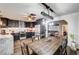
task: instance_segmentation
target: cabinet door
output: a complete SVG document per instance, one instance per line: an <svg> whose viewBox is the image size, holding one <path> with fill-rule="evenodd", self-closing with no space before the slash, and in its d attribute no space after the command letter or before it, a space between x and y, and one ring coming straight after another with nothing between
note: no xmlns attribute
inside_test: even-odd
<svg viewBox="0 0 79 59"><path fill-rule="evenodd" d="M13 43L13 39L11 38L3 38L1 39L0 40L0 55L8 55L13 54L14 48L12 47L14 47Z"/></svg>
<svg viewBox="0 0 79 59"><path fill-rule="evenodd" d="M5 48L7 52L5 53L9 54L13 54L14 49L13 46L14 48L13 41L11 38L7 38L6 45L5 44L6 47Z"/></svg>
<svg viewBox="0 0 79 59"><path fill-rule="evenodd" d="M13 20L8 20L8 27L19 27L19 21Z"/></svg>
<svg viewBox="0 0 79 59"><path fill-rule="evenodd" d="M1 18L2 23L2 27L6 27L8 23L8 19L6 18Z"/></svg>
<svg viewBox="0 0 79 59"><path fill-rule="evenodd" d="M6 44L5 46L6 42L6 39L5 41L2 37L0 40L0 49L1 47L0 52L0 56L2 53L2 55L6 53L6 50L5 52L6 48Z"/></svg>

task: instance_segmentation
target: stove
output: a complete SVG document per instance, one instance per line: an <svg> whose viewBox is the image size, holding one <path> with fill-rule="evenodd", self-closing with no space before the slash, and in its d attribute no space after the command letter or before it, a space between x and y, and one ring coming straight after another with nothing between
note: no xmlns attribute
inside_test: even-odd
<svg viewBox="0 0 79 59"><path fill-rule="evenodd" d="M26 39L26 32L20 32L20 40L25 39Z"/></svg>

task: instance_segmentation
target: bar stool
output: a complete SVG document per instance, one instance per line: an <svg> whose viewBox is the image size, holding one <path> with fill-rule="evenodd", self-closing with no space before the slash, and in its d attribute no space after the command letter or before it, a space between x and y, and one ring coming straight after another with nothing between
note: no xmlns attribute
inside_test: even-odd
<svg viewBox="0 0 79 59"><path fill-rule="evenodd" d="M21 45L21 50L23 55L38 55L33 51L33 49L31 54L29 49L28 44L23 43L23 45Z"/></svg>
<svg viewBox="0 0 79 59"><path fill-rule="evenodd" d="M67 55L67 43L66 38L63 42L63 43L60 47L60 55Z"/></svg>
<svg viewBox="0 0 79 59"><path fill-rule="evenodd" d="M25 43L24 43L22 44L21 45L21 50L23 55L29 54L29 52L27 48L29 47L25 45Z"/></svg>

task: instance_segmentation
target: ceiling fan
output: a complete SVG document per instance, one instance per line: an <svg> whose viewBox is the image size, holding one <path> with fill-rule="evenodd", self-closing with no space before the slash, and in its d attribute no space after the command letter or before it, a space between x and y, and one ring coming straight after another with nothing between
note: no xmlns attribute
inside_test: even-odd
<svg viewBox="0 0 79 59"><path fill-rule="evenodd" d="M25 21L35 21L37 16L35 15L37 14L32 13L26 16L23 17L27 20Z"/></svg>

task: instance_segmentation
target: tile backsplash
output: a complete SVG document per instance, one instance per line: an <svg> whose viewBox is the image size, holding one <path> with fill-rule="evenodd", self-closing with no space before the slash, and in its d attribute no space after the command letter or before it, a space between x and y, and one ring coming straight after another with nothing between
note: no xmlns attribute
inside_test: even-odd
<svg viewBox="0 0 79 59"><path fill-rule="evenodd" d="M15 32L13 33L18 33L20 31L24 31L26 29L22 28L23 29L17 28L1 28L0 31L1 34L1 30L5 30L7 34L8 33L12 33L13 30Z"/></svg>

